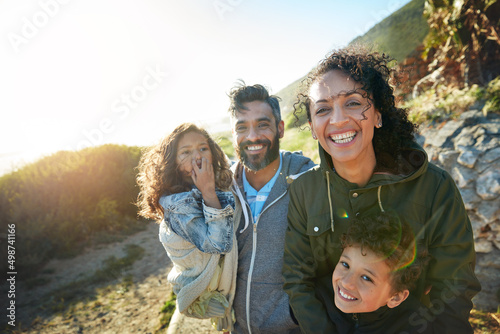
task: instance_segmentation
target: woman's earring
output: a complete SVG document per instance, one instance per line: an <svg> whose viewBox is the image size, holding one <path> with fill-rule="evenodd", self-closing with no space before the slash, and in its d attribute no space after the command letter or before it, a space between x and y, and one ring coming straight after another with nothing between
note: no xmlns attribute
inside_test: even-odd
<svg viewBox="0 0 500 334"><path fill-rule="evenodd" d="M312 136L315 141L317 138L315 134L312 135Z"/></svg>
<svg viewBox="0 0 500 334"><path fill-rule="evenodd" d="M381 128L382 126L382 122L379 122L378 124L378 128Z"/></svg>

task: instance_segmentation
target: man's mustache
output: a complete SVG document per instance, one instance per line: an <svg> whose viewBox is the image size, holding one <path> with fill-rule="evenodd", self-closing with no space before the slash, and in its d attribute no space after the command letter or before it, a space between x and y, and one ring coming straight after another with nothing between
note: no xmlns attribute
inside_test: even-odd
<svg viewBox="0 0 500 334"><path fill-rule="evenodd" d="M239 147L242 149L244 149L246 146L259 145L261 144L269 146L271 145L271 141L270 140L266 140L262 139L264 140L250 141L246 141L239 144Z"/></svg>

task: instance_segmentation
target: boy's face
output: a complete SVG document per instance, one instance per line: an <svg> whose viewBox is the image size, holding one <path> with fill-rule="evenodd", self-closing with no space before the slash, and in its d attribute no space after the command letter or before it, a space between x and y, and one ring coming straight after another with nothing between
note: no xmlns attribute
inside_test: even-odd
<svg viewBox="0 0 500 334"><path fill-rule="evenodd" d="M395 307L401 303L404 299L394 304L394 299L399 295L393 293L391 282L390 268L381 256L377 255L369 249L363 249L364 255L362 255L360 246L351 246L344 249L339 261L334 270L332 278L332 282L334 290L334 300L337 307L345 313L359 313L372 312L383 306Z"/></svg>

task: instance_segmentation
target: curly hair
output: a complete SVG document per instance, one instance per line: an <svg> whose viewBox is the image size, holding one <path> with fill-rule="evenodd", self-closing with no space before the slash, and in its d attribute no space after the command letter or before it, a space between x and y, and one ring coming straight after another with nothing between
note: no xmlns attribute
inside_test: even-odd
<svg viewBox="0 0 500 334"><path fill-rule="evenodd" d="M359 246L364 254L367 249L384 258L386 263L391 269L392 288L394 293L402 291L406 289L413 290L420 275L424 269L429 259L426 251L417 251L417 245L411 228L408 223L400 221L399 217L395 214L382 212L378 214L354 219L347 232L341 236L341 244L343 249L352 246Z"/></svg>
<svg viewBox="0 0 500 334"><path fill-rule="evenodd" d="M281 98L269 94L268 90L263 85L257 84L251 86L247 86L244 81L240 80L237 85L232 88L228 95L230 99L229 114L230 112L231 117L235 117L236 113L248 109L242 105L244 103L256 101L262 101L267 103L272 109L273 114L277 125L281 120L281 114L279 102Z"/></svg>
<svg viewBox="0 0 500 334"><path fill-rule="evenodd" d="M362 85L361 89L365 92L370 103L381 113L383 127L374 129L373 144L377 159L380 153L389 153L398 158L403 147L407 147L414 139L417 126L408 120L408 113L406 109L396 107L394 92L389 82L393 71L388 65L393 59L386 55L375 52L370 52L367 47L360 45L352 45L342 49L334 50L313 69L302 82L302 91L298 94L296 103L294 105L294 115L298 123L300 114L305 109L309 123L311 120L309 91L313 83L317 82L326 73L333 70L339 70Z"/></svg>
<svg viewBox="0 0 500 334"><path fill-rule="evenodd" d="M207 131L191 123L183 123L176 128L156 145L145 149L141 157L138 167L137 183L140 188L137 203L139 210L138 214L146 218L158 220L162 218L164 213L159 201L161 196L188 191L191 189L191 185L185 182L178 168L176 161L178 143L186 133L193 132L203 135L207 140L212 156L212 162L215 178L215 182L216 188L223 190L228 190L232 182L232 173L230 169L230 164L224 153L217 143L211 138Z"/></svg>

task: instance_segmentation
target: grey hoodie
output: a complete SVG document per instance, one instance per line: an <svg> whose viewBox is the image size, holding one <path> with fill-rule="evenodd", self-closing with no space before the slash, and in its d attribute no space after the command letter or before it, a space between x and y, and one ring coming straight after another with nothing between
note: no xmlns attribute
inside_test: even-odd
<svg viewBox="0 0 500 334"><path fill-rule="evenodd" d="M287 215L289 199L288 188L290 184L297 175L310 169L316 165L310 159L305 157L299 152L293 152L281 151L282 161L282 169L265 203L258 220L254 222L248 204L236 208L234 217L235 222L240 221L239 227L236 233L239 252L236 293L233 306L236 318L235 333L300 333L300 329L291 316L288 296L283 289L284 280L282 274L285 232L287 227ZM239 162L233 166L234 176L240 191L239 195L245 197L242 178L243 165ZM250 327L246 318L250 317Z"/></svg>

